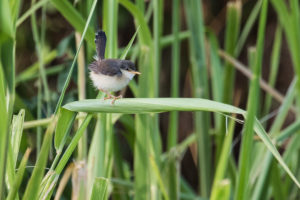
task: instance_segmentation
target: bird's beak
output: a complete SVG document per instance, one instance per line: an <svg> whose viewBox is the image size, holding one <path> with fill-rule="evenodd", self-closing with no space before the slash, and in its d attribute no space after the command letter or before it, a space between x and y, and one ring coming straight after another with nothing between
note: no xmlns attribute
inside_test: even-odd
<svg viewBox="0 0 300 200"><path fill-rule="evenodd" d="M140 75L141 73L137 71L129 71L130 73Z"/></svg>

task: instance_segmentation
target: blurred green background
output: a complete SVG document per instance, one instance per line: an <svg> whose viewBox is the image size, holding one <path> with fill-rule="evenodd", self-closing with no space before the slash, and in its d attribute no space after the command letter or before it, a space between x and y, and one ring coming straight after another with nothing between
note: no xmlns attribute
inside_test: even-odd
<svg viewBox="0 0 300 200"><path fill-rule="evenodd" d="M300 105L298 77L300 73L300 9L298 0L219 1L215 0L73 0L1 0L0 8L0 199L176 199L276 199L299 199L300 159L300 124L299 117ZM89 78L88 65L94 60L95 50L94 38L96 30L105 30L107 37L105 58L118 58L132 60L142 74L130 82L129 86L120 92L124 98L111 105L109 101L103 101L104 94L95 90Z"/></svg>

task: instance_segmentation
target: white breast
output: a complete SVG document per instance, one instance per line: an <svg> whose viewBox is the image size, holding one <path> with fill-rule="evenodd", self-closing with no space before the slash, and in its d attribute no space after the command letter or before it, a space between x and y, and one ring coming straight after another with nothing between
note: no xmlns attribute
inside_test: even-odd
<svg viewBox="0 0 300 200"><path fill-rule="evenodd" d="M97 74L91 71L90 73L90 77L93 82L94 87L105 91L109 91L113 92L118 91L124 88L134 76L135 75L131 73L124 70L120 70L122 71L122 76L118 77L119 76L109 76L101 74Z"/></svg>

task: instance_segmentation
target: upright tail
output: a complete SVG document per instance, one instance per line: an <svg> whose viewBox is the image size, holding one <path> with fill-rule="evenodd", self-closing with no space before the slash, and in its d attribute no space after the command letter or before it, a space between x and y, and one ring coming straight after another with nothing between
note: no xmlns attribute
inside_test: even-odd
<svg viewBox="0 0 300 200"><path fill-rule="evenodd" d="M106 42L106 35L104 31L101 30L97 32L95 38L96 49L98 58L100 60L104 59L105 52Z"/></svg>

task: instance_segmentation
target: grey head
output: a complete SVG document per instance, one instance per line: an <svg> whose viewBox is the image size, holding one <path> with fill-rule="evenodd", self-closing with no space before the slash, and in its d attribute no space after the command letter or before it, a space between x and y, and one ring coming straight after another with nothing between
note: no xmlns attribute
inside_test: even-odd
<svg viewBox="0 0 300 200"><path fill-rule="evenodd" d="M126 70L129 71L136 72L136 68L134 63L132 61L128 60L121 60L121 64L120 69Z"/></svg>

